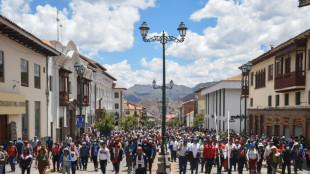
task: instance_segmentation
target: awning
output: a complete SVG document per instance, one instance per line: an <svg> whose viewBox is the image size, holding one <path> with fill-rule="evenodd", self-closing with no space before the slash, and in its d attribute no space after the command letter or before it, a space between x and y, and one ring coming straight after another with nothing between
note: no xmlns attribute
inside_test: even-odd
<svg viewBox="0 0 310 174"><path fill-rule="evenodd" d="M25 109L26 104L25 100L25 96L23 95L8 93L1 93L0 91L0 114L2 115L19 114L23 114L26 112Z"/></svg>

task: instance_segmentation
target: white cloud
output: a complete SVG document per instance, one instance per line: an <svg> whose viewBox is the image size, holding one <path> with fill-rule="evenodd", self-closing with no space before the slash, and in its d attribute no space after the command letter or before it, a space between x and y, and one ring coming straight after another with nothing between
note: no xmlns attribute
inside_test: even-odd
<svg viewBox="0 0 310 174"><path fill-rule="evenodd" d="M86 0L72 0L69 5L69 9L64 9L60 10L60 19L63 26L62 29L63 40L72 40L83 50L93 53L97 53L99 50L111 52L116 51L124 51L132 48L134 40L133 33L134 27L134 23L140 20L139 9L144 9L155 6L155 0L120 0L116 1L110 0L94 0L90 1ZM31 0L1 0L1 14L6 16L32 33L41 38L52 40L56 40L57 36L56 11L56 7L52 7L48 4L44 6L36 6L36 12L31 13L30 6Z"/></svg>

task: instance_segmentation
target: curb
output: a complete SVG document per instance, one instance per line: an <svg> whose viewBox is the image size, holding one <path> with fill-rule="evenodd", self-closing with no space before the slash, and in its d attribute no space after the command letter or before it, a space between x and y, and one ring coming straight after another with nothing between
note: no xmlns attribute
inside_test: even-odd
<svg viewBox="0 0 310 174"><path fill-rule="evenodd" d="M282 173L282 169L277 169L277 173ZM262 164L263 167L267 167L267 164L265 163ZM285 174L288 174L288 172L285 172Z"/></svg>

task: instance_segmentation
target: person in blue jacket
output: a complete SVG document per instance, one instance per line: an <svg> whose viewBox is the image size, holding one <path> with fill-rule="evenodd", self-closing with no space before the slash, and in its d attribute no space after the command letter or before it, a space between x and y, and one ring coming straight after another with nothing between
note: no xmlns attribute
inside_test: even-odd
<svg viewBox="0 0 310 174"><path fill-rule="evenodd" d="M89 155L89 148L86 144L86 142L83 142L81 147L79 149L79 155L83 168L83 170L87 170L87 166Z"/></svg>
<svg viewBox="0 0 310 174"><path fill-rule="evenodd" d="M70 155L68 148L64 148L63 153L61 156L59 163L61 164L62 172L62 174L66 174L66 173L70 174L70 171L72 159L71 153Z"/></svg>

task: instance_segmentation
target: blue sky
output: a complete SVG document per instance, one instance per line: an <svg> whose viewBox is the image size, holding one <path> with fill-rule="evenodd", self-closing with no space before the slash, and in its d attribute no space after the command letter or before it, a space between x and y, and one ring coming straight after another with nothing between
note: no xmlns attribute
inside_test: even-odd
<svg viewBox="0 0 310 174"><path fill-rule="evenodd" d="M184 43L171 43L166 47L167 69L167 81L173 80L177 84L192 86L204 82L221 80L240 73L239 66L269 50L271 45L276 45L310 28L310 7L298 8L298 1L286 0L277 1L263 0L139 0L1 0L0 7L0 13L40 38L50 40L56 40L56 9L59 10L63 36L61 41L70 40L74 41L81 53L88 56L104 65L112 75L118 79L117 83L127 87L137 84L150 84L154 78L160 83L162 72L162 48L160 44L143 42L140 34L139 27L144 20L150 28L149 33L159 33L165 30L169 35L178 36L177 28L180 22L184 22L189 29Z"/></svg>

